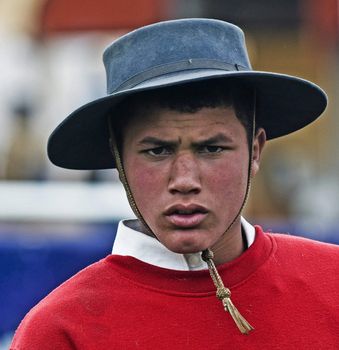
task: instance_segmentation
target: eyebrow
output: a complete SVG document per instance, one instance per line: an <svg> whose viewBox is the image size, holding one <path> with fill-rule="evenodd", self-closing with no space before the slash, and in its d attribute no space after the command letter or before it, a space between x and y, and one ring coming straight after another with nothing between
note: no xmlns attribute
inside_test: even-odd
<svg viewBox="0 0 339 350"><path fill-rule="evenodd" d="M147 136L137 143L140 145L165 146L173 147L177 145L179 143L176 141L163 140L155 137L149 136Z"/></svg>
<svg viewBox="0 0 339 350"><path fill-rule="evenodd" d="M156 137L151 136L147 136L137 143L140 145L145 145L175 147L178 143L180 144L181 143L181 139L179 139L179 142L175 141L166 140L160 139ZM217 134L209 138L201 140L202 141L194 142L191 144L194 146L198 146L208 144L216 144L221 142L223 143L227 143L232 141L231 138L227 137L225 134L221 133L217 133Z"/></svg>
<svg viewBox="0 0 339 350"><path fill-rule="evenodd" d="M222 133L219 133L209 138L202 140L198 142L194 142L193 145L197 146L202 145L209 144L228 143L232 141L231 138Z"/></svg>

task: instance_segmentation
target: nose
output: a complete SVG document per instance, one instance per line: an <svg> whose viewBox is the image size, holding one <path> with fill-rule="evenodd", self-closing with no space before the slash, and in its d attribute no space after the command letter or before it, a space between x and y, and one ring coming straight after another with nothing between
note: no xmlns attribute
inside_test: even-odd
<svg viewBox="0 0 339 350"><path fill-rule="evenodd" d="M199 165L193 154L185 153L176 156L171 165L171 169L170 173L168 189L171 194L198 194L201 190L201 185L200 172Z"/></svg>

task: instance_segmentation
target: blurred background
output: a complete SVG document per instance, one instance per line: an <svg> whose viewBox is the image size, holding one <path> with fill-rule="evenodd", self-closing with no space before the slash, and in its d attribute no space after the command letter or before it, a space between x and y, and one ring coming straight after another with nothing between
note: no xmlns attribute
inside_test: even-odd
<svg viewBox="0 0 339 350"><path fill-rule="evenodd" d="M260 224L267 230L288 232L334 243L339 243L338 229L339 207L336 202L339 195L338 171L339 167L339 107L336 98L339 92L339 0L256 0L95 0L0 0L0 256L0 349L6 349L16 327L27 311L52 289L83 267L109 254L113 243L116 225L120 218L132 216L115 171L72 171L56 168L46 159L46 145L49 134L61 120L78 107L105 94L105 75L101 58L104 48L117 37L137 27L161 20L189 17L211 17L226 20L241 26L245 32L252 64L255 69L291 74L312 80L328 91L329 105L323 117L306 129L270 142L264 153L261 172L254 182L250 199L246 209L246 216L251 222Z"/></svg>

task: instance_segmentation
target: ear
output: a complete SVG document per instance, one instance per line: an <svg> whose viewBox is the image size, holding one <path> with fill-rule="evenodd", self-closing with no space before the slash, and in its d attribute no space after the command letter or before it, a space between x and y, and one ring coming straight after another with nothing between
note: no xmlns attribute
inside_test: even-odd
<svg viewBox="0 0 339 350"><path fill-rule="evenodd" d="M253 178L257 173L258 172L261 158L261 154L263 149L266 142L266 134L264 129L263 128L259 128L255 136L253 142L252 161L252 165L251 174Z"/></svg>

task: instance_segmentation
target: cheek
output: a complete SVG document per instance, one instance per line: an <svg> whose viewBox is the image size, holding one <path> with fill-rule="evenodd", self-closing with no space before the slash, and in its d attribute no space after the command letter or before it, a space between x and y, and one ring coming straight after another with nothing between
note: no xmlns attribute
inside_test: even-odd
<svg viewBox="0 0 339 350"><path fill-rule="evenodd" d="M213 181L211 181L208 189L211 194L215 197L215 204L220 203L220 206L223 206L226 202L229 206L230 202L234 204L238 202L237 198L241 199L246 191L246 179L241 176L231 177L225 176L215 176Z"/></svg>
<svg viewBox="0 0 339 350"><path fill-rule="evenodd" d="M243 165L243 162L229 162L220 164L216 167L204 167L201 179L203 182L201 197L202 203L205 203L211 211L211 216L204 227L208 229L211 234L218 235L223 232L237 216L244 200L246 191L248 167Z"/></svg>
<svg viewBox="0 0 339 350"><path fill-rule="evenodd" d="M238 160L224 162L215 167L206 167L204 170L205 178L208 183L215 188L220 187L228 188L237 187L247 183L248 171L248 164Z"/></svg>
<svg viewBox="0 0 339 350"><path fill-rule="evenodd" d="M162 191L166 184L161 171L153 167L147 167L141 164L137 161L126 163L126 174L129 185L135 200L139 208L148 208L151 202L153 206L158 197L162 188Z"/></svg>

